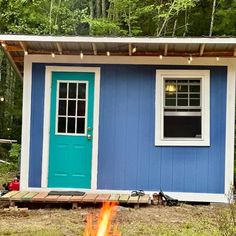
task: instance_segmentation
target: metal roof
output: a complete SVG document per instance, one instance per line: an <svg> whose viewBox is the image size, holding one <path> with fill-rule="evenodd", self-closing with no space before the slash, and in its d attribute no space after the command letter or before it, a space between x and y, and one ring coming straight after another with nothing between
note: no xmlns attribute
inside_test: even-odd
<svg viewBox="0 0 236 236"><path fill-rule="evenodd" d="M44 36L22 35L0 35L0 40L2 48L20 77L22 77L23 71L24 55L31 54L43 54L45 55L54 53L56 55L80 55L82 51L83 55L93 55L97 56L104 55L121 56L159 56L161 55L169 57L187 57L191 56L198 57L236 57L236 38L206 38L202 37L194 38L159 38L137 37L94 37L72 36Z"/></svg>

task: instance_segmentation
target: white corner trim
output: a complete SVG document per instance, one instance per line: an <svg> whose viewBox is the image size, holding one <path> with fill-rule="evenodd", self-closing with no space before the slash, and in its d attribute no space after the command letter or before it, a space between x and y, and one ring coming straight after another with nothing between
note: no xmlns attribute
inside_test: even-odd
<svg viewBox="0 0 236 236"><path fill-rule="evenodd" d="M201 193L180 192L163 192L166 194L173 198L174 198L180 201L193 202L202 202L221 203L229 203L229 201L226 195L225 194ZM82 191L88 194L90 193L97 194L131 194L132 190L114 190L104 189L106 190L100 189L94 189L96 190L88 189L80 189L80 191ZM39 192L60 191L78 191L78 189L72 188L29 188L28 191ZM151 198L154 193L158 193L160 191L158 190L156 191L145 191L145 194L149 194Z"/></svg>
<svg viewBox="0 0 236 236"><path fill-rule="evenodd" d="M29 168L30 143L30 136L31 114L31 99L32 71L32 63L28 60L29 58L28 57L24 57L24 68L23 89L23 98L22 119L22 137L21 152L20 173L20 188L21 190L25 190L28 188Z"/></svg>
<svg viewBox="0 0 236 236"><path fill-rule="evenodd" d="M93 135L92 154L91 189L94 190L97 188L97 177L98 149L99 115L99 111L100 89L100 67L86 67L56 66L46 66L45 79L45 86L44 109L44 119L43 142L43 152L42 165L41 188L47 188L48 184L48 174L49 152L49 148L50 116L51 92L52 72L56 71L63 72L94 72L95 76L94 81L94 101L93 124Z"/></svg>
<svg viewBox="0 0 236 236"><path fill-rule="evenodd" d="M228 66L227 75L227 90L226 111L226 123L225 154L225 194L229 194L231 188L234 182L234 143L235 133L234 135L235 129L235 96L236 82L235 84L236 76L236 64L232 64Z"/></svg>
<svg viewBox="0 0 236 236"><path fill-rule="evenodd" d="M168 70L156 70L156 85L155 108L155 145L158 146L210 146L210 70L174 70L170 69ZM164 103L164 78L169 78L201 78L202 87L201 94L202 118L202 139L176 138L164 138L163 130L164 124L164 113L163 109Z"/></svg>

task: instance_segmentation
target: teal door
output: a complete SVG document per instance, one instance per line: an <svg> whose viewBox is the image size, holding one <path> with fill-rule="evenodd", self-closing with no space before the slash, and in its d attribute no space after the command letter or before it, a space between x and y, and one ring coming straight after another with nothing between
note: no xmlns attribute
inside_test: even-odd
<svg viewBox="0 0 236 236"><path fill-rule="evenodd" d="M92 151L93 112L94 100L94 73L82 72L53 72L52 75L51 98L50 123L49 156L48 187L73 188L91 188Z"/></svg>

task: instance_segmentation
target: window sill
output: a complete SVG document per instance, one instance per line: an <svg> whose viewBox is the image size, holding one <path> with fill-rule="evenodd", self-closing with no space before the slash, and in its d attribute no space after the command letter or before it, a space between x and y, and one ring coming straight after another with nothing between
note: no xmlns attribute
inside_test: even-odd
<svg viewBox="0 0 236 236"><path fill-rule="evenodd" d="M156 140L155 142L155 146L200 146L210 146L210 142L209 140L197 139L163 139L161 140Z"/></svg>

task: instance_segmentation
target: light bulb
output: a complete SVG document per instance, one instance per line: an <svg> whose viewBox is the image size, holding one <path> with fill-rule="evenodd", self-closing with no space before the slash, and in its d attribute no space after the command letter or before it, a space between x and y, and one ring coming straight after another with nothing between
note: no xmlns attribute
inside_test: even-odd
<svg viewBox="0 0 236 236"><path fill-rule="evenodd" d="M55 58L55 53L51 53L52 58Z"/></svg>
<svg viewBox="0 0 236 236"><path fill-rule="evenodd" d="M137 49L135 46L132 50L132 53L134 53L138 50Z"/></svg>
<svg viewBox="0 0 236 236"><path fill-rule="evenodd" d="M81 61L83 59L83 55L84 56L82 51L81 51L80 55Z"/></svg>
<svg viewBox="0 0 236 236"><path fill-rule="evenodd" d="M162 61L163 57L161 54L159 57Z"/></svg>
<svg viewBox="0 0 236 236"><path fill-rule="evenodd" d="M106 53L107 56L110 56L110 52L108 50Z"/></svg>

